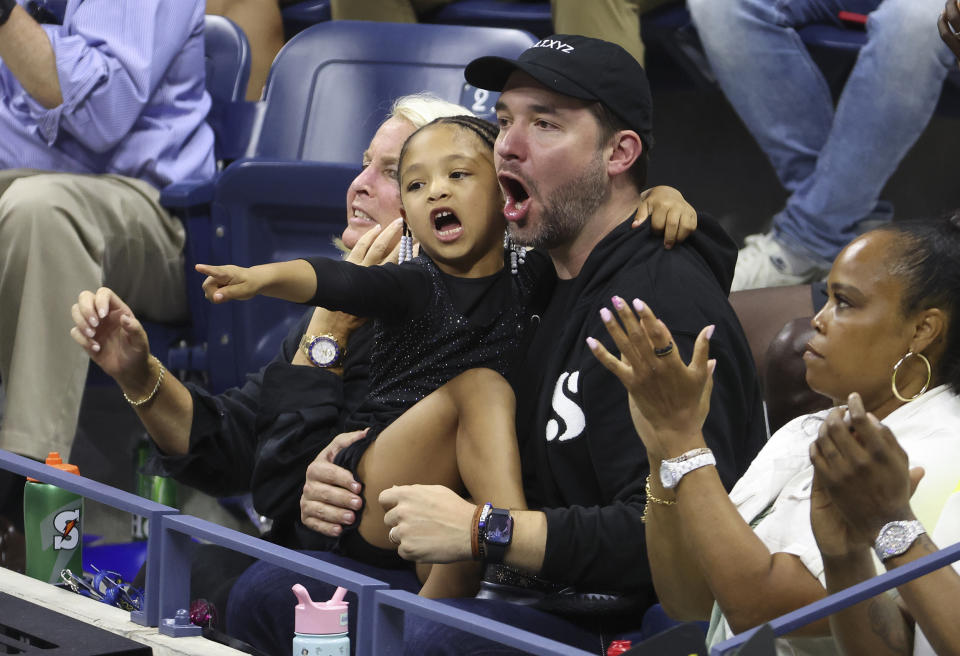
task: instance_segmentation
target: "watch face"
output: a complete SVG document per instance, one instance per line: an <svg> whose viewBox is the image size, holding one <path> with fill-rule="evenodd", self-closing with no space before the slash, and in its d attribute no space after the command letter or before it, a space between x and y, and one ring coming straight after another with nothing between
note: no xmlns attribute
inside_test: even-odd
<svg viewBox="0 0 960 656"><path fill-rule="evenodd" d="M667 463L663 462L661 464L660 473L661 483L664 488L671 489L675 487L679 479L678 472Z"/></svg>
<svg viewBox="0 0 960 656"><path fill-rule="evenodd" d="M330 338L321 336L313 339L309 346L309 353L313 362L319 366L328 366L335 362L339 355L339 349L336 343Z"/></svg>
<svg viewBox="0 0 960 656"><path fill-rule="evenodd" d="M916 539L924 531L917 521L901 521L899 522L892 522L884 526L875 544L875 548L880 558L884 559L902 554L908 550Z"/></svg>
<svg viewBox="0 0 960 656"><path fill-rule="evenodd" d="M487 521L486 536L486 542L496 544L504 545L511 543L513 518L508 514L492 513Z"/></svg>
<svg viewBox="0 0 960 656"><path fill-rule="evenodd" d="M913 537L909 528L905 526L895 524L887 528L882 537L885 552L892 555L897 555L903 551L911 544Z"/></svg>

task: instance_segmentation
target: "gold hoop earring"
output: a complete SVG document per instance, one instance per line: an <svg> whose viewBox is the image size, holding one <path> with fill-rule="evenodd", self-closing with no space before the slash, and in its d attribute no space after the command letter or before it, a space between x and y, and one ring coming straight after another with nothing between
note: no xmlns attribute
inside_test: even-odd
<svg viewBox="0 0 960 656"><path fill-rule="evenodd" d="M891 381L891 385L892 391L896 398L905 403L908 403L916 399L927 391L932 378L932 368L928 359L921 353L916 353L909 351L894 365ZM907 359L912 356L917 356L926 365L927 373L927 378L921 390L912 397L908 398L902 395L897 388L896 377L899 369Z"/></svg>

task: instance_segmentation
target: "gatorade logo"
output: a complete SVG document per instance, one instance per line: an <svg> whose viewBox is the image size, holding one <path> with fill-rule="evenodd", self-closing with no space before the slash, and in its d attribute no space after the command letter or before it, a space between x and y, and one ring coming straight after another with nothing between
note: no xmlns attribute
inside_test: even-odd
<svg viewBox="0 0 960 656"><path fill-rule="evenodd" d="M72 550L78 546L80 533L79 529L80 513L80 509L64 510L54 517L53 523L56 534L54 537L53 544L55 550Z"/></svg>

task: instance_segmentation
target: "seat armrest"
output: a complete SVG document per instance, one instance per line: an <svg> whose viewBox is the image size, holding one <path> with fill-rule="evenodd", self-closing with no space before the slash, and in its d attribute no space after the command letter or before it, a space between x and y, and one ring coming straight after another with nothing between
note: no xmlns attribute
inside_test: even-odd
<svg viewBox="0 0 960 656"><path fill-rule="evenodd" d="M167 208L177 210L209 204L213 199L217 177L204 180L189 180L169 185L161 191L160 204Z"/></svg>
<svg viewBox="0 0 960 656"><path fill-rule="evenodd" d="M231 164L222 174L217 184L215 193L216 203L225 207L232 207L257 205L313 207L320 209L344 208L346 190L360 170L358 166L349 164L257 159L242 159Z"/></svg>

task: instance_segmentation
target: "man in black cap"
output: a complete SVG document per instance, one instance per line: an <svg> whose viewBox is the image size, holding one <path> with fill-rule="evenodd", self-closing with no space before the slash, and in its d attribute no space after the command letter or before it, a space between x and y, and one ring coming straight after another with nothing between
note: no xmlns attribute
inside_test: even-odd
<svg viewBox="0 0 960 656"><path fill-rule="evenodd" d="M466 67L466 79L478 87L502 92L496 107L500 131L495 148L495 163L505 198L504 212L513 239L548 253L553 266L535 299L524 362L512 383L517 396L517 428L528 507L535 510L483 509L484 499L466 500L440 486L404 486L385 491L380 498L402 557L425 562L469 561L473 556L472 540L476 539L489 566L480 598L451 603L556 638L556 618L504 600L542 596L535 607L564 614L571 622L564 639L595 651L598 631L602 640L638 624L644 609L655 601L642 519L649 495L644 491L651 465L631 423L627 395L620 382L594 359L585 341L589 335L613 348L601 321L611 306L641 298L666 323L683 358L689 360L697 334L708 324L716 326L710 354L718 360L705 435L723 482L730 488L765 440L760 394L748 345L727 298L736 258L735 245L714 221L701 216L696 234L669 251L662 248L647 226L630 230L646 179L648 153L652 145L652 102L644 71L628 53L612 43L579 36L555 35L528 49L516 60L482 57ZM488 641L469 638L433 623L409 620L405 634L408 654L491 653Z"/></svg>

